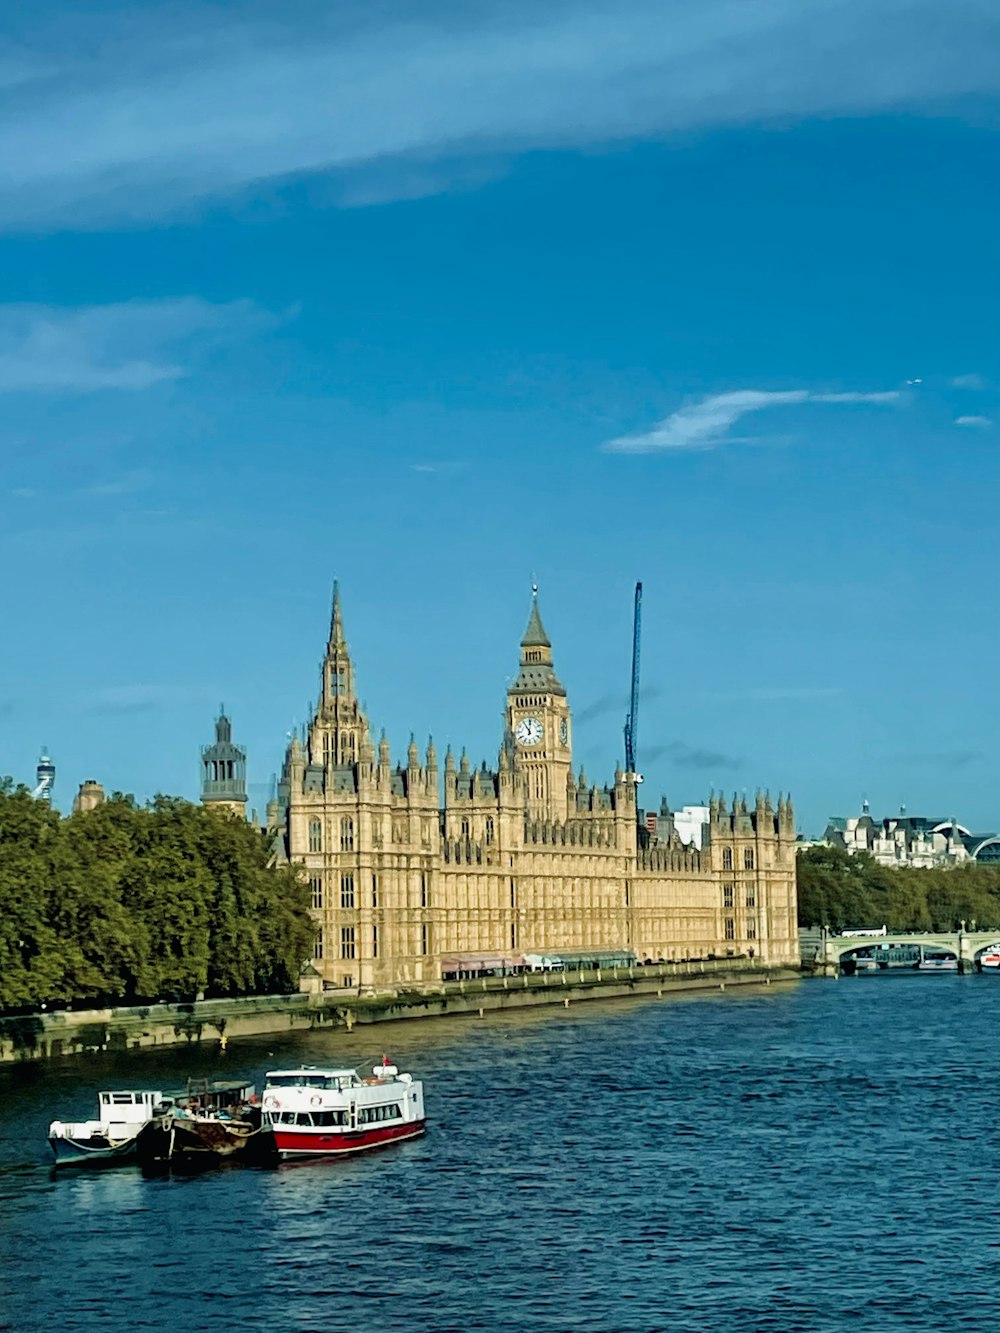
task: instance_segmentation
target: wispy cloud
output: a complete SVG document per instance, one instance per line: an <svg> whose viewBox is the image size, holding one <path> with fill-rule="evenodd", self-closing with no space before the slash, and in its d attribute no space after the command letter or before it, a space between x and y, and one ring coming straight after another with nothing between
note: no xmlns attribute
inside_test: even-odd
<svg viewBox="0 0 1000 1333"><path fill-rule="evenodd" d="M969 390L978 391L984 390L988 387L985 378L981 375L977 373L970 373L953 377L949 380L950 387Z"/></svg>
<svg viewBox="0 0 1000 1333"><path fill-rule="evenodd" d="M807 390L771 391L747 389L717 394L683 407L647 431L610 440L602 446L604 451L615 453L653 453L675 450L706 450L734 440L728 434L731 427L745 415L774 407L802 404L892 404L900 399L899 391L873 393L851 392L815 392Z"/></svg>
<svg viewBox="0 0 1000 1333"><path fill-rule="evenodd" d="M918 765L951 772L955 772L966 768L984 758L982 752L965 749L955 749L935 752L911 753L899 753L888 756L892 761L904 765Z"/></svg>
<svg viewBox="0 0 1000 1333"><path fill-rule="evenodd" d="M696 771L715 771L739 769L742 765L742 759L700 747L692 746L679 741L659 746L644 747L640 757L642 762L650 762L662 757L668 757L676 767Z"/></svg>
<svg viewBox="0 0 1000 1333"><path fill-rule="evenodd" d="M273 317L250 301L215 304L193 298L68 308L34 304L0 304L0 392L59 392L86 393L104 390L141 390L186 376L192 355L220 338L230 337L267 324Z"/></svg>
<svg viewBox="0 0 1000 1333"><path fill-rule="evenodd" d="M422 165L450 161L467 174L470 161L521 151L647 138L696 127L773 119L935 107L963 97L987 99L1000 89L993 14L978 0L812 0L700 0L554 0L544 7L521 0L405 5L399 0L326 6L292 0L283 6L149 5L82 15L68 5L65 18L28 27L22 54L12 47L0 72L6 90L0 122L0 225L73 225L108 217L147 216L302 173L355 172L349 190L366 197L356 171L370 164L397 163L400 192L446 185ZM393 197L384 177L375 193Z"/></svg>
<svg viewBox="0 0 1000 1333"><path fill-rule="evenodd" d="M965 415L955 418L955 425L965 428L982 428L991 426L993 424L992 419L982 415Z"/></svg>
<svg viewBox="0 0 1000 1333"><path fill-rule="evenodd" d="M753 687L732 691L709 691L701 693L700 698L707 701L724 702L758 703L820 702L837 698L843 695L844 691L841 687L821 686L780 685Z"/></svg>
<svg viewBox="0 0 1000 1333"><path fill-rule="evenodd" d="M100 715L135 714L153 712L206 697L205 691L175 686L155 684L132 684L128 685L103 687L88 696L81 702L84 711Z"/></svg>

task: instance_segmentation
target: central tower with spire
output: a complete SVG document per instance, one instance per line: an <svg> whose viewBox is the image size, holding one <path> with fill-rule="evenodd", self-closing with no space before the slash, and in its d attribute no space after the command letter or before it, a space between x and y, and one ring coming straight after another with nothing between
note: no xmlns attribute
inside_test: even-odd
<svg viewBox="0 0 1000 1333"><path fill-rule="evenodd" d="M330 629L321 671L320 698L310 729L310 761L326 769L354 765L361 757L362 747L367 735L367 723L356 697L353 667L344 631L339 584L334 581Z"/></svg>
<svg viewBox="0 0 1000 1333"><path fill-rule="evenodd" d="M518 676L508 691L506 714L507 731L514 739L516 765L523 771L527 814L532 818L564 823L568 812L568 793L572 769L571 718L565 689L554 671L551 643L540 618L537 584L532 586L532 605L527 627L521 641L520 667Z"/></svg>

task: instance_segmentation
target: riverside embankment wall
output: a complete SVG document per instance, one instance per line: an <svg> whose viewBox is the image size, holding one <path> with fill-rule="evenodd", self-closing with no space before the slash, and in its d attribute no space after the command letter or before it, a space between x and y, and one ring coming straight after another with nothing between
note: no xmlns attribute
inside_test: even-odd
<svg viewBox="0 0 1000 1333"><path fill-rule="evenodd" d="M0 1064L50 1059L99 1051L136 1049L204 1042L226 1043L241 1037L287 1033L408 1019L466 1015L484 1017L487 1013L543 1005L568 1006L587 1000L647 996L658 997L691 991L718 991L737 986L767 985L797 980L801 974L792 968L770 968L745 960L718 960L689 965L669 964L604 972L544 973L452 983L434 989L365 996L335 992L198 1001L186 1004L156 1004L148 1007L46 1012L27 1016L0 1018Z"/></svg>

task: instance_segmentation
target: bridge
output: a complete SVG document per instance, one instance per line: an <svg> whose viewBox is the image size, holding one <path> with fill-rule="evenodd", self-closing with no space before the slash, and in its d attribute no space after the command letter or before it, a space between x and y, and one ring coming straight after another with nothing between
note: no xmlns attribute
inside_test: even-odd
<svg viewBox="0 0 1000 1333"><path fill-rule="evenodd" d="M838 975L843 959L871 950L875 957L882 949L903 948L919 949L922 956L929 952L949 952L957 959L959 972L971 972L976 970L981 956L990 947L1000 948L1000 930L985 931L965 930L964 925L956 932L933 932L893 931L883 935L835 934L825 930L818 931L813 957L817 969L828 975Z"/></svg>

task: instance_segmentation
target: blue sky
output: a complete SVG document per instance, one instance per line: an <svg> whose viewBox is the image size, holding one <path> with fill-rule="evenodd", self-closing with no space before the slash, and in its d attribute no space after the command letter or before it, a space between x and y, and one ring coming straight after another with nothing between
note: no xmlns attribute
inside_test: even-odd
<svg viewBox="0 0 1000 1333"><path fill-rule="evenodd" d="M492 760L533 579L576 718L576 759L603 781L619 758L628 684L632 585L645 582L641 744L648 793L679 805L722 790L791 789L804 833L869 799L875 811L955 815L978 830L999 829L996 593L1000 362L998 355L1000 14L972 0L760 0L658 0L402 6L385 4L39 5L7 16L0 56L0 771L29 781L42 743L53 752L62 807L85 777L138 794L197 794L198 751L223 700L249 753L252 803L262 806L289 732L315 695L333 577L339 577L362 696L400 756L411 732Z"/></svg>

